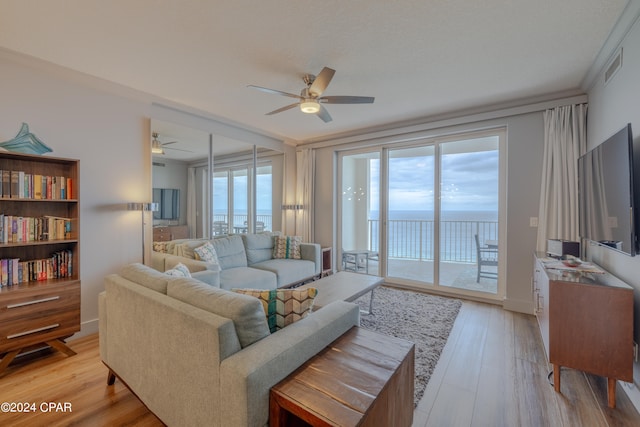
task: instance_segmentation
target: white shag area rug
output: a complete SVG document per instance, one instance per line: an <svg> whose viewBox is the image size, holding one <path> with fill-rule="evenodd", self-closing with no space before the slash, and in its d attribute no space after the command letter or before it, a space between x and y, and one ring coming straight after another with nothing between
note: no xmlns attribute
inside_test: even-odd
<svg viewBox="0 0 640 427"><path fill-rule="evenodd" d="M406 339L415 343L415 379L414 406L418 404L424 393L425 389L448 338L462 303L460 300L382 286L374 290L373 313L368 315L361 315L361 327L384 334ZM365 310L369 310L370 292L354 301Z"/></svg>

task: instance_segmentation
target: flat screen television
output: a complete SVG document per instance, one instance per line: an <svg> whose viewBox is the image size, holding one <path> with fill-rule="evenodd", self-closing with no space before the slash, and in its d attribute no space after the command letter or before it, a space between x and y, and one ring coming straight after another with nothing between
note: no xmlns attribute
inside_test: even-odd
<svg viewBox="0 0 640 427"><path fill-rule="evenodd" d="M635 211L639 207L634 190L634 166L640 168L640 164L635 164L631 125L630 123L601 144L578 159L580 234L581 238L595 242L632 256L638 253L637 240L637 222Z"/></svg>
<svg viewBox="0 0 640 427"><path fill-rule="evenodd" d="M153 191L153 202L158 203L159 209L153 213L153 218L159 220L178 220L180 215L179 209L180 207L180 189L154 188Z"/></svg>

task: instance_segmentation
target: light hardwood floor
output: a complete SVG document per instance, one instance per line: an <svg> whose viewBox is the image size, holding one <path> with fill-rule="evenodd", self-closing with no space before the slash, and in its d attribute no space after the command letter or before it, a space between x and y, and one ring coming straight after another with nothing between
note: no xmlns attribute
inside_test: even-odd
<svg viewBox="0 0 640 427"><path fill-rule="evenodd" d="M562 394L557 394L547 380L548 370L540 337L534 317L505 311L498 307L480 303L464 302L449 339L423 398L415 411L414 426L626 426L640 426L640 417L618 384L617 409L606 408L606 380L567 369L562 371ZM37 411L28 413L0 413L1 426L162 426L161 422L132 394L118 380L112 388L106 385L107 370L100 361L97 336L93 335L69 342L78 355L68 358L56 351L28 363L20 362L12 364L0 378L0 402L36 403ZM72 412L42 412L41 402L70 403Z"/></svg>
<svg viewBox="0 0 640 427"><path fill-rule="evenodd" d="M606 379L563 368L562 373L561 394L555 392L548 378L549 368L535 317L507 311L497 306L465 301L422 399L414 414L414 427L433 426L555 426L640 426L640 416L621 388L621 382L617 386L617 409L607 408Z"/></svg>

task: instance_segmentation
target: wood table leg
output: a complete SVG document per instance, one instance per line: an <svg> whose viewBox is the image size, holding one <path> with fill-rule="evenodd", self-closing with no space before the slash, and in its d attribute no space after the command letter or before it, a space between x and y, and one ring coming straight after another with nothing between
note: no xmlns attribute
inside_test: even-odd
<svg viewBox="0 0 640 427"><path fill-rule="evenodd" d="M109 369L107 381L107 384L110 386L114 384L116 379L116 376L114 372L110 369Z"/></svg>
<svg viewBox="0 0 640 427"><path fill-rule="evenodd" d="M59 351L67 355L67 356L71 356L76 355L76 352L69 348L65 343L57 339L55 340L46 341L46 344Z"/></svg>
<svg viewBox="0 0 640 427"><path fill-rule="evenodd" d="M612 378L607 378L608 384L608 405L611 409L616 407L616 379Z"/></svg>
<svg viewBox="0 0 640 427"><path fill-rule="evenodd" d="M553 374L554 380L554 387L555 391L559 393L561 392L560 375L561 370L561 366L556 364L552 364L553 368L554 376Z"/></svg>
<svg viewBox="0 0 640 427"><path fill-rule="evenodd" d="M271 395L269 401L269 427L278 427L286 425L284 422L286 418L283 408L279 405L275 396Z"/></svg>
<svg viewBox="0 0 640 427"><path fill-rule="evenodd" d="M6 353L5 355L0 363L0 374L4 371L17 355L20 353L21 349L19 349Z"/></svg>

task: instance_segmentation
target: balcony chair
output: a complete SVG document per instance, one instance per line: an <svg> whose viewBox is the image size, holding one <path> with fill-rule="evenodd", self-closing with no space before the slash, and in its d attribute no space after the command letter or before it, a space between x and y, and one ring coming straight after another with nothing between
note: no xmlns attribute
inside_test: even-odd
<svg viewBox="0 0 640 427"><path fill-rule="evenodd" d="M498 275L497 271L498 261L498 247L481 246L479 242L479 238L477 234L475 234L475 240L477 252L477 282L479 283L481 277L484 278L497 279ZM489 267L489 269L485 268Z"/></svg>
<svg viewBox="0 0 640 427"><path fill-rule="evenodd" d="M258 233L264 232L265 230L265 225L264 221L256 221L256 228L255 232ZM245 233L248 232L248 221L244 221L244 231Z"/></svg>
<svg viewBox="0 0 640 427"><path fill-rule="evenodd" d="M227 235L228 233L228 223L227 223L223 221L214 221L213 226L214 235L217 236Z"/></svg>

